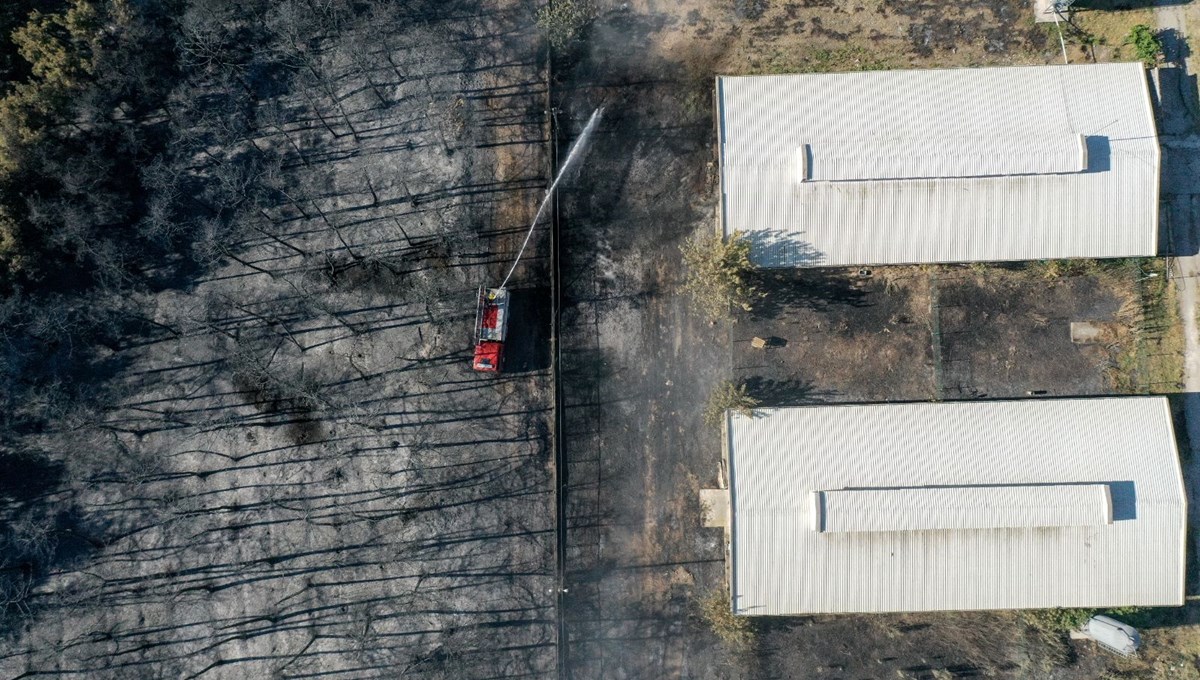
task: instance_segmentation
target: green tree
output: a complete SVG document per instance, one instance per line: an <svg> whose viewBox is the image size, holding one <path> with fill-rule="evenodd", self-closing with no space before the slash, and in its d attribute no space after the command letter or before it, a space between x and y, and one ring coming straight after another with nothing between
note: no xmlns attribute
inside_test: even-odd
<svg viewBox="0 0 1200 680"><path fill-rule="evenodd" d="M26 24L13 32L12 39L22 57L30 63L33 77L48 86L76 86L93 72L92 61L94 43L99 39L101 24L100 11L88 0L75 0L71 7L61 14L44 14L36 10L31 13Z"/></svg>
<svg viewBox="0 0 1200 680"><path fill-rule="evenodd" d="M0 269L4 270L4 275L10 275L22 272L25 268L27 263L19 241L19 230L15 222L4 207L0 205ZM0 284L4 283L3 277L0 277Z"/></svg>
<svg viewBox="0 0 1200 680"><path fill-rule="evenodd" d="M11 41L20 55L29 65L29 79L13 84L0 102L0 173L10 174L19 166L22 150L41 141L48 128L69 118L73 99L91 80L95 72L95 61L103 36L128 23L131 14L125 0L110 0L100 5L88 0L73 0L62 13L31 12L26 23L12 32Z"/></svg>
<svg viewBox="0 0 1200 680"><path fill-rule="evenodd" d="M49 3L45 0L6 0L0 3L0 96L7 91L9 83L24 81L29 75L28 65L19 53L18 49L11 37L15 30L24 25L31 11L36 7L46 7Z"/></svg>
<svg viewBox="0 0 1200 680"><path fill-rule="evenodd" d="M703 235L688 241L682 248L684 262L687 270L684 288L693 298L698 307L711 319L716 320L729 317L732 307L751 312L755 302L764 296L751 281L753 269L750 259L750 245L742 233L736 232L726 239L714 234Z"/></svg>

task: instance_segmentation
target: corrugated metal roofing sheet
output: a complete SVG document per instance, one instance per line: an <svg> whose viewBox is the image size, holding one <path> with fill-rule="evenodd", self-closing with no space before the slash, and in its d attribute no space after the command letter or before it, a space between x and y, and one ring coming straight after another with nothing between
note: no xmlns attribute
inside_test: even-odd
<svg viewBox="0 0 1200 680"><path fill-rule="evenodd" d="M1141 64L1103 64L718 78L723 229L747 232L756 264L771 267L982 261L1154 255L1157 249L1159 150L1146 77ZM1063 146L1083 136L1087 157ZM807 161L811 179L863 179L867 181L800 181ZM1066 171L1081 161L1087 162L1082 172ZM1038 139L1049 140L1047 149L1037 152ZM971 149L970 141L993 140Z"/></svg>
<svg viewBox="0 0 1200 680"><path fill-rule="evenodd" d="M734 611L741 614L780 614L1025 608L1178 605L1183 600L1186 503L1167 399L1160 397L827 406L758 410L753 418L730 414L728 424L732 518L732 590ZM814 531L812 491L861 488L1038 484L1107 486L1112 500L1112 523L1085 526L822 533Z"/></svg>
<svg viewBox="0 0 1200 680"><path fill-rule="evenodd" d="M815 492L814 530L828 532L924 531L946 529L988 529L1081 526L1108 524L1112 518L1108 484L979 485L954 487L920 487L830 490Z"/></svg>

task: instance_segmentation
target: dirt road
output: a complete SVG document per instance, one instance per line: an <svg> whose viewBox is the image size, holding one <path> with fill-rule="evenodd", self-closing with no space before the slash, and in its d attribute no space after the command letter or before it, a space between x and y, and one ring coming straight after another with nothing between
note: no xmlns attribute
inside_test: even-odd
<svg viewBox="0 0 1200 680"><path fill-rule="evenodd" d="M1196 482L1200 477L1200 456L1195 455L1200 447L1200 333L1196 312L1200 272L1200 236L1196 233L1200 218L1200 176L1197 159L1200 154L1200 135L1197 131L1197 93L1195 75L1198 62L1186 45L1190 25L1200 27L1200 14L1194 6L1174 4L1161 0L1155 10L1155 19L1162 36L1167 67L1160 70L1160 91L1162 99L1163 193L1163 220L1173 238L1174 267L1180 316L1185 338L1184 394L1187 433L1192 453L1185 476L1188 480L1190 519L1194 527L1200 518L1200 494Z"/></svg>

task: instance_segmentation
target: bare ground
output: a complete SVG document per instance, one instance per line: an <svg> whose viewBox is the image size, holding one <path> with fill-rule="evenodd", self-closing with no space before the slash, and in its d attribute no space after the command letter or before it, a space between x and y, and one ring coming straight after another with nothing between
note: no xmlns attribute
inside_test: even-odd
<svg viewBox="0 0 1200 680"><path fill-rule="evenodd" d="M930 340L930 276L920 268L876 269L870 277L860 277L856 270L826 270L798 273L772 272L762 275L764 298L753 314L741 314L733 330L733 365L735 378L748 384L749 392L766 405L794 405L827 401L901 401L934 398L933 358ZM756 336L770 341L766 349L753 349L750 343Z"/></svg>
<svg viewBox="0 0 1200 680"><path fill-rule="evenodd" d="M1046 276L1042 265L964 267L880 267L860 275L858 270L813 270L797 273L766 273L760 278L765 297L753 313L739 315L733 334L733 374L748 385L751 394L767 405L792 405L808 403L1090 395L1120 391L1111 379L1116 360L1135 339L1126 333L1094 344L1075 344L1070 337L1071 321L1090 321L1124 329L1129 322L1123 316L1137 301L1138 283L1131 273L1088 272ZM753 349L751 340L756 337L769 340L766 349Z"/></svg>
<svg viewBox="0 0 1200 680"><path fill-rule="evenodd" d="M1070 335L1070 323L1082 321L1121 325L1122 304L1133 296L1134 278L1128 275L1115 282L1102 275L1078 275L1047 278L1034 268L999 269L976 272L961 269L937 275L941 348L942 398L1002 398L1028 396L1068 396L1104 394L1114 390L1106 376L1117 348L1113 343L1074 344Z"/></svg>

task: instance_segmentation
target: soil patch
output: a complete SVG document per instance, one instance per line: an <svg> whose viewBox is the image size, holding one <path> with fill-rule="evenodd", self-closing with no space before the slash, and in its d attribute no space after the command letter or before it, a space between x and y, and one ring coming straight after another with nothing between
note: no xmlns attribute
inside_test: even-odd
<svg viewBox="0 0 1200 680"><path fill-rule="evenodd" d="M734 375L747 383L749 393L766 405L780 406L810 403L930 399L933 395L932 352L929 337L929 278L917 268L895 268L891 270L878 269L863 277L857 270L820 270L765 273L760 279L766 296L754 313L741 315L733 328ZM754 337L770 337L775 340L761 350L751 346Z"/></svg>

